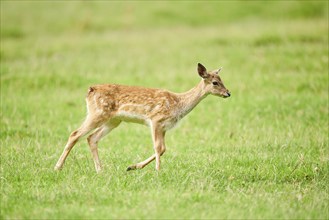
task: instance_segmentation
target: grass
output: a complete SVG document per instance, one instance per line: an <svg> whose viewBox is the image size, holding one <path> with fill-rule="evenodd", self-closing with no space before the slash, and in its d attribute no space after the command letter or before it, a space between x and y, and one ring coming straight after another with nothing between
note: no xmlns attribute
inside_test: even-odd
<svg viewBox="0 0 329 220"><path fill-rule="evenodd" d="M329 219L328 81L328 3L324 1L272 1L265 4L258 2L57 2L33 2L1 1L1 134L1 219L102 219L162 218L171 219L217 219L221 218L240 219ZM177 92L187 91L200 80L196 72L197 61L212 69L223 66L221 77L233 96L227 100L209 97L201 102L182 122L177 128L167 134L167 152L162 158L162 170L157 174L153 163L142 170L126 172L126 167L151 155L152 151L149 128L133 124L123 124L100 142L99 151L104 170L101 174L96 174L86 141L81 141L72 151L62 171L54 173L53 168L62 151L69 133L80 125L86 114L84 99L89 85L100 83L114 83L163 88Z"/></svg>

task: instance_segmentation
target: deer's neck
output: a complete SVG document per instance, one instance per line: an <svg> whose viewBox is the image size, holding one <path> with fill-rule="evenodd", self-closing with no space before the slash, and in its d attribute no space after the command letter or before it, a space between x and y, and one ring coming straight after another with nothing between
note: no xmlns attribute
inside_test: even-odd
<svg viewBox="0 0 329 220"><path fill-rule="evenodd" d="M199 84L190 90L186 92L178 94L179 102L179 112L178 114L180 119L186 115L191 111L192 111L197 104L208 95L205 91L204 88L204 84L202 80Z"/></svg>

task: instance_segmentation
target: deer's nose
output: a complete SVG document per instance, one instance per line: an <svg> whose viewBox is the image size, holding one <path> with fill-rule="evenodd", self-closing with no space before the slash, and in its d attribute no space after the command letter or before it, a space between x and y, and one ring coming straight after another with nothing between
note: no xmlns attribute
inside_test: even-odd
<svg viewBox="0 0 329 220"><path fill-rule="evenodd" d="M227 97L230 97L231 95L229 91L225 92L227 93Z"/></svg>

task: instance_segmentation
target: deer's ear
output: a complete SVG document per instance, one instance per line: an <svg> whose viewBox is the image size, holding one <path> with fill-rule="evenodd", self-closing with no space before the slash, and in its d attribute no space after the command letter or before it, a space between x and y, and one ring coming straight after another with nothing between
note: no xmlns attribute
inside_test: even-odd
<svg viewBox="0 0 329 220"><path fill-rule="evenodd" d="M197 67L198 73L200 76L200 77L205 78L207 78L209 76L205 67L200 63L198 63L198 69Z"/></svg>
<svg viewBox="0 0 329 220"><path fill-rule="evenodd" d="M222 67L221 67L214 73L218 74L219 74L219 73L222 69Z"/></svg>

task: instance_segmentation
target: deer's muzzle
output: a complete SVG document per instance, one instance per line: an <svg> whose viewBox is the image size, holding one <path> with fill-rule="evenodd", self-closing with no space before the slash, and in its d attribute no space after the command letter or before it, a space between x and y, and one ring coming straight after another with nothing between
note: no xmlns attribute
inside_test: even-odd
<svg viewBox="0 0 329 220"><path fill-rule="evenodd" d="M225 99L226 98L227 98L231 96L230 92L228 91L223 95Z"/></svg>

